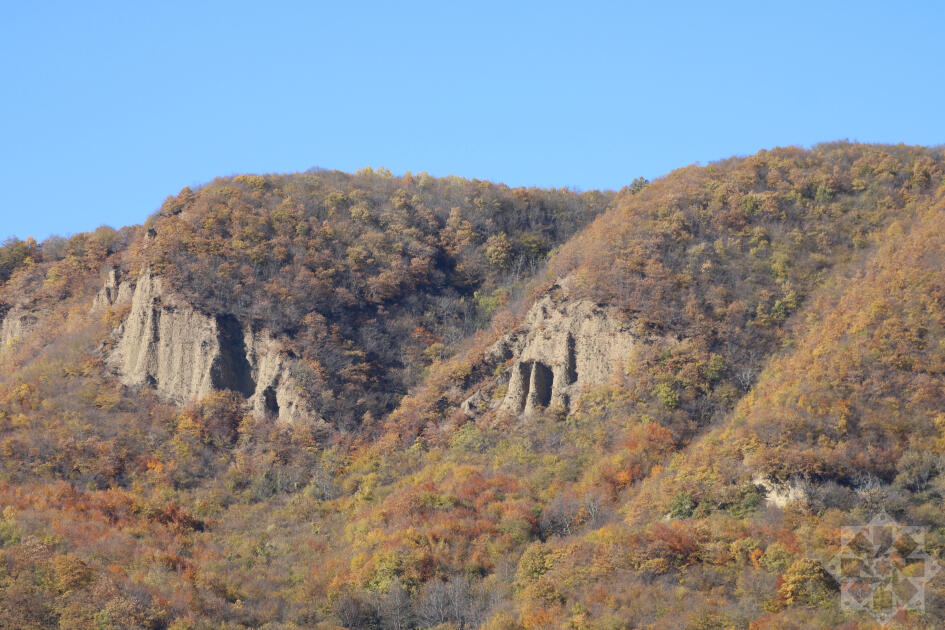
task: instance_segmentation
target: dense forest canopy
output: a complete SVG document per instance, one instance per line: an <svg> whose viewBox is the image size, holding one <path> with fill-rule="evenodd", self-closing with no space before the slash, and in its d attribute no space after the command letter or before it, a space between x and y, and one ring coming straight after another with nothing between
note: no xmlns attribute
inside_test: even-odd
<svg viewBox="0 0 945 630"><path fill-rule="evenodd" d="M837 580L825 569L840 546L840 527L866 523L879 509L926 532L925 549L938 562L945 554L945 160L941 149L833 143L808 149L784 148L675 171L650 183L638 180L616 194L511 188L484 182L377 171L230 177L172 196L145 225L38 242L9 240L0 247L0 312L33 317L32 329L0 350L0 627L33 628L613 628L878 628L875 617L841 608ZM307 395L336 428L330 436L252 416L238 393L219 390L182 408L161 400L152 389L120 386L103 357L124 312L88 310L107 270L116 265L131 278L150 269L201 312L227 314L279 336L305 364ZM494 344L521 326L531 305L546 295L612 308L640 340L607 382L589 387L565 409L550 406L521 416L487 403L475 414L461 408L471 396L498 402L506 393L512 359L494 359ZM938 628L945 617L945 583L940 575L926 586L924 610L900 613L890 627Z"/></svg>
<svg viewBox="0 0 945 630"><path fill-rule="evenodd" d="M319 411L336 422L357 423L366 412L378 416L390 409L431 360L452 354L461 339L488 323L491 316L545 260L548 254L608 207L613 195L599 192L577 193L567 190L514 189L481 181L454 178L436 179L425 174L394 177L388 172L366 169L355 175L324 171L282 176L241 176L217 180L195 192L187 189L169 200L146 225L155 235L144 242L140 262L168 279L193 304L209 312L230 312L242 321L284 336L305 363L301 378Z"/></svg>

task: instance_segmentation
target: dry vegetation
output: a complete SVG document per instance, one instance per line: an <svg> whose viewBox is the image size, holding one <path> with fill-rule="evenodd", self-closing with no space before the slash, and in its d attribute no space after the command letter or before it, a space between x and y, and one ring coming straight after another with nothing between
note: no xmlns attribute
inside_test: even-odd
<svg viewBox="0 0 945 630"><path fill-rule="evenodd" d="M616 195L511 189L466 180L327 173L222 179L171 199L144 228L97 232L51 243L8 242L0 251L0 301L41 310L40 330L0 357L0 627L33 628L449 627L528 628L874 628L872 619L840 610L836 583L823 569L838 547L840 526L865 522L881 507L899 520L928 528L927 549L937 559L945 552L945 158L939 150L837 143L806 150L782 149L680 171ZM311 366L310 393L338 429L330 436L253 420L235 394L220 392L181 410L146 392L121 389L103 367L100 349L118 314L90 317L87 310L106 259L133 271L150 265L202 310L223 311L280 333ZM529 299L569 273L579 295L620 307L647 340L610 383L586 392L567 414L553 408L523 419L491 410L471 420L457 406L472 390L501 396L503 379L482 360L487 346L516 322L515 295ZM929 588L926 611L900 615L892 627L936 628L945 616L945 586L939 581ZM781 508L767 503L760 480L794 484L808 499Z"/></svg>

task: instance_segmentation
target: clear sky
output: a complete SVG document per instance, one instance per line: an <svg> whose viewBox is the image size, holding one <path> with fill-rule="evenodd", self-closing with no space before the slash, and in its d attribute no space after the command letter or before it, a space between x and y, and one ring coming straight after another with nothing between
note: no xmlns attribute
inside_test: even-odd
<svg viewBox="0 0 945 630"><path fill-rule="evenodd" d="M945 2L703 2L337 2L0 2L0 239L10 235L43 237L142 222L168 195L219 176L245 172L293 172L317 166L351 171L366 165L479 178L519 185L617 189L640 175L653 178L681 166L792 144L805 146L834 139L932 145L945 144Z"/></svg>

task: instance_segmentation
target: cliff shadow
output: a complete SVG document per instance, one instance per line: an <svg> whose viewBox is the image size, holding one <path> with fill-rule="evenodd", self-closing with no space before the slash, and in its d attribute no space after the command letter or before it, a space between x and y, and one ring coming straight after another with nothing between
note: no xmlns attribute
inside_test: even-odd
<svg viewBox="0 0 945 630"><path fill-rule="evenodd" d="M255 392L255 383L252 376L252 369L248 360L242 327L233 315L227 314L216 316L217 330L220 353L211 366L211 384L214 389L228 389L239 393L248 398Z"/></svg>

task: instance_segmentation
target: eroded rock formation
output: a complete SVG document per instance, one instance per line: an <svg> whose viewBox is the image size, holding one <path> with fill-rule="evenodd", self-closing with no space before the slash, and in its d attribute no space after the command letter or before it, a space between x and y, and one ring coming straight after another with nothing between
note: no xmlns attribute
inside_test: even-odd
<svg viewBox="0 0 945 630"><path fill-rule="evenodd" d="M108 272L104 285L94 299L91 311L94 312L99 311L110 306L130 302L132 298L133 288L133 284L130 280L122 279L122 275L119 268L113 266Z"/></svg>
<svg viewBox="0 0 945 630"><path fill-rule="evenodd" d="M0 352L15 345L21 339L29 333L36 325L38 321L38 317L34 313L23 307L18 305L11 308L5 313L0 312Z"/></svg>
<svg viewBox="0 0 945 630"><path fill-rule="evenodd" d="M102 290L96 298L93 309L130 300L130 312L116 331L118 341L107 360L127 386L151 386L164 398L182 404L199 399L214 390L227 389L243 394L256 416L273 418L285 422L297 422L307 419L320 421L308 406L290 375L294 358L269 333L254 331L229 314L207 314L196 310L179 297L165 289L161 279L147 272L134 281L121 281L117 270L110 273Z"/></svg>
<svg viewBox="0 0 945 630"><path fill-rule="evenodd" d="M557 407L567 411L585 386L605 383L624 362L638 341L631 329L631 322L616 308L600 305L585 299L569 298L568 281L563 280L531 307L518 329L505 335L487 351L485 359L488 364L499 365L511 361L507 393L500 403L493 402L478 389L462 403L461 409L470 416L496 405L513 414L528 414L542 407Z"/></svg>
<svg viewBox="0 0 945 630"><path fill-rule="evenodd" d="M567 410L574 396L586 386L605 382L631 351L636 341L628 326L628 322L614 309L600 306L588 300L556 302L549 294L536 302L527 314L521 331L500 342L504 344L514 357L507 394L502 403L503 408L513 413L529 413L540 407L557 406Z"/></svg>
<svg viewBox="0 0 945 630"><path fill-rule="evenodd" d="M131 310L119 330L119 341L109 360L118 370L123 382L129 385L149 385L154 387L161 395L178 403L185 403L204 396L214 389L227 388L232 383L224 382L224 371L228 377L234 370L222 370L220 364L224 357L236 353L221 349L221 339L225 334L217 320L199 312L165 294L160 279L146 274L137 280L132 299Z"/></svg>
<svg viewBox="0 0 945 630"><path fill-rule="evenodd" d="M802 480L798 479L782 482L776 482L758 474L751 480L755 485L761 487L765 493L765 500L766 504L772 505L782 508L792 503L807 504L809 497L807 484Z"/></svg>
<svg viewBox="0 0 945 630"><path fill-rule="evenodd" d="M293 380L291 374L293 358L283 350L279 342L267 334L247 332L248 359L255 382L254 392L249 399L255 415L259 417L273 417L285 422L293 423L312 418L313 414Z"/></svg>

